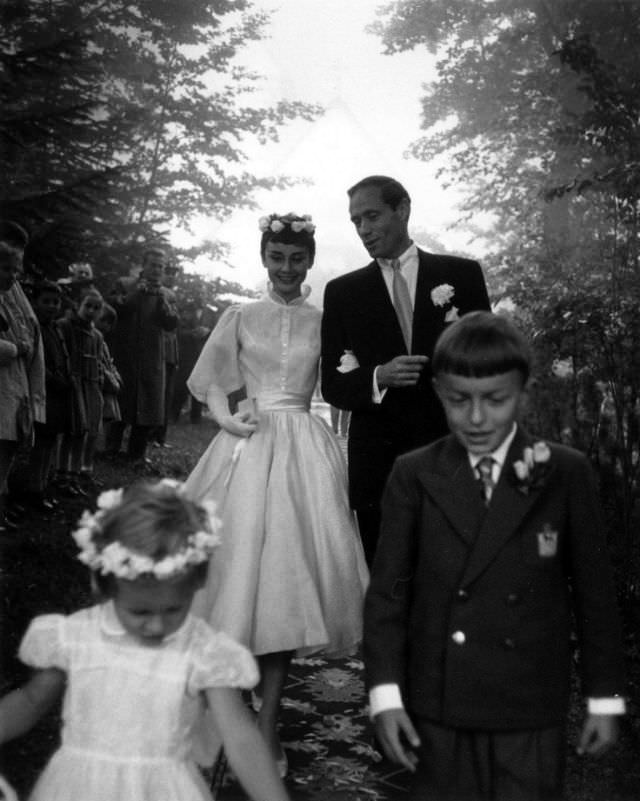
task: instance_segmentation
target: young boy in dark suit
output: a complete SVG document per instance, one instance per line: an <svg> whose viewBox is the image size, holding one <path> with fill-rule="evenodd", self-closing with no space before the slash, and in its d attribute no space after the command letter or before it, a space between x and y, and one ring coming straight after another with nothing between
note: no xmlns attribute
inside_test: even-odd
<svg viewBox="0 0 640 801"><path fill-rule="evenodd" d="M430 445L397 458L383 497L381 534L365 606L364 659L376 734L387 756L415 773L410 799L436 801L555 801L562 799L571 654L570 639L573 611L579 639L581 676L588 709L577 751L596 755L616 741L618 715L624 713L624 686L620 627L597 489L587 458L571 448L532 439L517 422L525 398L530 366L529 348L522 334L506 318L486 312L472 312L452 324L439 338L432 361L435 388L446 413L450 434Z"/></svg>

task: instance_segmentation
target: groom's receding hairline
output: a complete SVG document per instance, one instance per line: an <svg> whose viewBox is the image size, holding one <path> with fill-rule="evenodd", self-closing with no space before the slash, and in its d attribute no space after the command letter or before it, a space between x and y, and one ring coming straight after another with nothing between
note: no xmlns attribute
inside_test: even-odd
<svg viewBox="0 0 640 801"><path fill-rule="evenodd" d="M410 204L410 197L407 191L401 183L395 179L388 176L380 175L374 175L363 178L347 190L348 197L352 198L355 193L361 189L374 188L380 189L383 202L395 209L402 200L407 200Z"/></svg>

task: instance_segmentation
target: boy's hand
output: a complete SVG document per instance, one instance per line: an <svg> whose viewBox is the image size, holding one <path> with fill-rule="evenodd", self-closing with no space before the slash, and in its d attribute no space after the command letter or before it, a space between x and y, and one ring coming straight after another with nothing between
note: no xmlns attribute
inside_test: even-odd
<svg viewBox="0 0 640 801"><path fill-rule="evenodd" d="M378 367L377 376L378 385L381 387L401 387L412 386L416 384L425 365L429 360L428 356L420 355L401 355L395 357L390 361Z"/></svg>
<svg viewBox="0 0 640 801"><path fill-rule="evenodd" d="M588 714L584 722L579 742L576 751L578 755L588 754L597 756L609 749L617 741L619 729L618 715L596 714Z"/></svg>
<svg viewBox="0 0 640 801"><path fill-rule="evenodd" d="M383 711L376 715L374 719L375 732L386 756L391 760L403 766L413 773L419 757L411 750L420 746L420 740L405 710L396 708ZM407 748L405 739L412 748Z"/></svg>

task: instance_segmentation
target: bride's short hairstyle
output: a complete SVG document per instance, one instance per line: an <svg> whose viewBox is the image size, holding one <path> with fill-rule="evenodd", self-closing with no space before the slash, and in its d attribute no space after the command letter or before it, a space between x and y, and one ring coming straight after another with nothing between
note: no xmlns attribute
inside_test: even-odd
<svg viewBox="0 0 640 801"><path fill-rule="evenodd" d="M267 227L262 233L260 248L261 258L265 256L266 245L271 242L296 245L306 248L312 263L315 257L316 247L314 231L308 228L316 229L311 223L301 230L297 231L292 228L292 223L307 223L304 217L291 213L282 215L272 214L267 219ZM283 227L278 231L274 231L271 226L275 222L280 222Z"/></svg>

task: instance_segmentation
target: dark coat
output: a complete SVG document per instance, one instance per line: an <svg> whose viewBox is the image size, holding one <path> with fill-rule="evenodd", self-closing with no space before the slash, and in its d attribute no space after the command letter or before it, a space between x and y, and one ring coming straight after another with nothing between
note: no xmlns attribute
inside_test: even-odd
<svg viewBox="0 0 640 801"><path fill-rule="evenodd" d="M366 267L332 280L326 285L322 329L322 352L321 373L323 397L333 406L352 411L348 446L350 499L354 508L378 502L393 461L397 455L432 441L447 432L446 421L440 404L433 390L429 365L425 368L417 385L410 388L388 388L381 405L372 402L373 371L376 367L407 351L398 320L378 264L374 261ZM412 353L431 356L437 339L446 326L445 317L451 306L434 306L430 291L442 284L451 284L455 292L452 303L461 315L469 311L490 308L486 287L480 266L477 262L456 257L435 255L418 250L419 262L413 321ZM348 373L340 373L336 369L345 350L352 350L360 367Z"/></svg>
<svg viewBox="0 0 640 801"><path fill-rule="evenodd" d="M165 410L166 369L164 332L174 330L177 325L178 318L173 291L161 286L154 291L128 290L131 286L132 279L121 279L109 300L117 311L118 321L112 340L112 356L123 380L123 388L119 400L123 422L145 426L159 426L164 424Z"/></svg>
<svg viewBox="0 0 640 801"><path fill-rule="evenodd" d="M399 684L409 713L452 727L491 729L528 729L559 725L566 716L570 681L572 610L577 624L584 695L591 697L608 697L624 693L621 631L596 484L588 460L575 450L553 444L543 481L524 495L512 469L531 440L518 429L487 511L465 450L452 435L397 459L382 501L382 530L365 605L364 656L368 687L388 682Z"/></svg>

